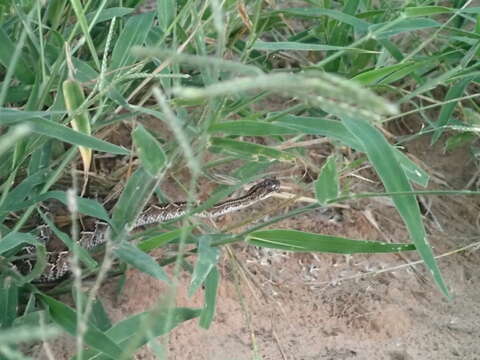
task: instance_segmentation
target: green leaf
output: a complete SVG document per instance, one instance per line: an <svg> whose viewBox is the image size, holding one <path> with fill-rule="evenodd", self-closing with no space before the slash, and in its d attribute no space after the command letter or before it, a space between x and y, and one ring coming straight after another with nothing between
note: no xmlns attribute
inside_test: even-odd
<svg viewBox="0 0 480 360"><path fill-rule="evenodd" d="M52 30L57 30L59 25L62 23L64 11L67 4L64 1L60 0L51 0L48 4L46 13L46 17L50 26Z"/></svg>
<svg viewBox="0 0 480 360"><path fill-rule="evenodd" d="M425 62L421 61L415 61L417 62L396 64L364 72L354 77L353 79L364 85L383 85L391 83L397 81L411 73L419 68L425 66Z"/></svg>
<svg viewBox="0 0 480 360"><path fill-rule="evenodd" d="M213 124L209 127L209 132L213 133L220 132L230 135L251 136L265 136L284 135L297 133L298 131L292 129L287 127L262 121L239 120L237 121L232 121Z"/></svg>
<svg viewBox="0 0 480 360"><path fill-rule="evenodd" d="M157 17L160 29L166 34L167 30L172 23L175 18L176 12L176 0L156 0Z"/></svg>
<svg viewBox="0 0 480 360"><path fill-rule="evenodd" d="M127 224L132 224L143 209L145 205L152 193L157 183L157 180L146 172L143 168L138 168L128 180L126 185L122 193L113 210L112 219L113 229L117 236L119 231L123 230ZM115 236L113 240L117 240Z"/></svg>
<svg viewBox="0 0 480 360"><path fill-rule="evenodd" d="M286 51L290 50L295 51L333 51L344 50L346 49L361 52L371 52L363 49L351 48L341 46L337 46L322 44L309 43L293 42L289 41L277 42L266 42L258 40L253 44L252 48L256 50L278 51L282 50Z"/></svg>
<svg viewBox="0 0 480 360"><path fill-rule="evenodd" d="M133 12L136 9L121 7L110 7L112 8L103 9L97 17L97 11L93 11L87 14L86 18L90 26L113 19L115 17L121 18ZM93 24L91 23L96 16L96 22Z"/></svg>
<svg viewBox="0 0 480 360"><path fill-rule="evenodd" d="M444 100L446 103L442 105L438 119L435 124L438 128L435 132L432 137L431 144L433 145L440 137L443 133L444 129L442 126L447 125L450 120L454 110L458 103L458 101L449 101L462 96L468 84L473 80L469 77L458 82L449 88Z"/></svg>
<svg viewBox="0 0 480 360"><path fill-rule="evenodd" d="M102 303L99 299L97 299L93 302L92 311L90 317L91 321L94 325L98 327L98 329L105 332L106 331L112 327L112 324L108 315L104 308L104 307Z"/></svg>
<svg viewBox="0 0 480 360"><path fill-rule="evenodd" d="M384 253L404 251L415 250L414 244L388 243L373 241L355 240L341 237L310 233L294 230L264 230L253 232L247 235L246 241L250 244L263 247L298 252L309 252L314 251L330 253L348 254L361 253Z"/></svg>
<svg viewBox="0 0 480 360"><path fill-rule="evenodd" d="M15 45L6 32L5 32L3 27L0 27L0 64L4 66L7 70L10 66L12 57L15 52ZM21 81L28 84L33 84L35 77L34 72L30 70L24 56L19 56L15 68L14 73L17 78Z"/></svg>
<svg viewBox="0 0 480 360"><path fill-rule="evenodd" d="M0 278L0 328L10 328L17 316L18 295L18 288L17 284L6 277L2 276Z"/></svg>
<svg viewBox="0 0 480 360"><path fill-rule="evenodd" d="M389 28L375 35L378 39L382 38L386 38L402 33L409 32L431 28L440 27L441 25L440 23L431 19L427 18L406 18L406 19L398 21L393 25L388 27ZM369 26L369 30L373 32L385 26L387 23L380 23Z"/></svg>
<svg viewBox="0 0 480 360"><path fill-rule="evenodd" d="M135 268L157 279L170 283L168 276L161 266L149 255L144 252L133 245L127 242L122 242L115 250L115 254L123 261L129 264Z"/></svg>
<svg viewBox="0 0 480 360"><path fill-rule="evenodd" d="M71 144L82 146L96 150L109 153L123 155L129 155L129 151L116 145L107 142L85 134L76 131L64 125L43 118L50 115L48 112L41 112L37 111L33 112L12 110L0 108L0 126L5 126L23 123L29 126L30 130L39 134L58 139Z"/></svg>
<svg viewBox="0 0 480 360"><path fill-rule="evenodd" d="M112 53L112 58L110 70L117 69L131 65L135 62L135 58L131 53L131 48L135 45L142 45L144 42L152 26L155 14L153 12L149 12L143 14L132 16L126 23L116 43Z"/></svg>
<svg viewBox="0 0 480 360"><path fill-rule="evenodd" d="M478 139L478 136L471 132L461 132L463 133L455 134L453 135L448 137L445 143L445 146L444 151L447 152L454 150L460 147L462 147Z"/></svg>
<svg viewBox="0 0 480 360"><path fill-rule="evenodd" d="M39 293L37 295L41 302L47 307L52 320L73 336L77 336L77 314L73 309L49 296ZM86 329L84 340L87 345L97 350L113 359L119 359L122 354L121 348L114 343L111 339L92 324L88 322Z"/></svg>
<svg viewBox="0 0 480 360"><path fill-rule="evenodd" d="M0 213L2 209L8 209L13 204L21 202L28 196L31 196L35 187L40 184L44 182L48 173L48 172L45 168L30 175L24 179L13 189L12 189L4 200L2 205L0 207Z"/></svg>
<svg viewBox="0 0 480 360"><path fill-rule="evenodd" d="M288 115L278 119L274 124L277 124L290 127L306 134L326 136L339 141L348 146L360 151L365 152L363 144L357 140L357 138L351 134L341 122L317 117L307 117ZM406 172L410 180L424 187L428 184L429 179L429 175L412 161L404 154L397 149L393 149L396 158Z"/></svg>
<svg viewBox="0 0 480 360"><path fill-rule="evenodd" d="M32 88L32 86L24 83L23 83L16 86L12 84L8 87L8 91L5 98L4 103L25 103L31 94ZM0 87L2 85L1 81L0 83Z"/></svg>
<svg viewBox="0 0 480 360"><path fill-rule="evenodd" d="M369 85L374 84L380 81L386 77L399 70L412 65L409 63L401 63L382 67L371 70L365 71L359 74L352 78L354 80L358 82L363 85Z"/></svg>
<svg viewBox="0 0 480 360"><path fill-rule="evenodd" d="M13 324L20 327L26 326L27 328L35 326L39 324L42 318L46 320L48 315L46 310L33 310L34 308L35 298L30 294L28 302L26 306L27 308L23 315L16 318ZM30 310L32 312L26 312Z"/></svg>
<svg viewBox="0 0 480 360"><path fill-rule="evenodd" d="M409 17L426 16L430 16L440 14L450 13L456 10L447 7L439 6L419 6L417 7L406 7L404 10L405 15Z"/></svg>
<svg viewBox="0 0 480 360"><path fill-rule="evenodd" d="M142 330L141 325L149 319L154 319L153 326L150 330L154 336L160 336L168 332L181 323L188 320L196 317L200 315L200 309L183 308L179 307L180 308L168 309L160 312L156 311L146 312L132 316L114 325L107 333L108 335L118 343L122 343L126 341L138 332ZM165 328L165 321L168 316L168 312L173 312L173 319L174 319L169 328Z"/></svg>
<svg viewBox="0 0 480 360"><path fill-rule="evenodd" d="M480 7L469 7L461 9L462 12L476 14L480 14Z"/></svg>
<svg viewBox="0 0 480 360"><path fill-rule="evenodd" d="M17 203L8 203L8 208L5 204L0 210L0 212L11 212L21 210L30 206L49 199L55 199L61 202L68 207L68 201L66 192L62 191L50 191L33 197L29 200ZM90 216L103 220L110 223L110 219L106 211L101 204L96 201L96 200L75 196L78 212Z"/></svg>
<svg viewBox="0 0 480 360"><path fill-rule="evenodd" d="M85 10L82 5L84 5L78 0L71 0L69 2L73 9L77 18L77 21L80 26L90 52L91 57L92 57L98 70L100 67L100 62L98 58L98 55L89 30L89 25L86 18L85 14Z"/></svg>
<svg viewBox="0 0 480 360"><path fill-rule="evenodd" d="M429 174L422 169L416 164L406 155L397 149L393 147L394 154L396 159L402 167L409 180L423 187L427 187L430 178Z"/></svg>
<svg viewBox="0 0 480 360"><path fill-rule="evenodd" d="M205 281L205 303L204 307L200 316L199 323L200 327L207 329L210 327L215 312L216 306L217 291L220 277L219 272L215 266L209 273Z"/></svg>
<svg viewBox="0 0 480 360"><path fill-rule="evenodd" d="M199 240L198 255L191 281L188 291L188 296L192 296L205 280L209 274L215 267L218 262L219 256L219 249L216 247L210 247L211 240L207 238L203 238Z"/></svg>
<svg viewBox="0 0 480 360"><path fill-rule="evenodd" d="M145 252L149 252L154 249L159 248L173 240L179 237L184 230L182 229L177 229L175 230L151 237L139 243L138 246L139 249ZM195 227L194 226L190 226L184 231L189 232Z"/></svg>
<svg viewBox="0 0 480 360"><path fill-rule="evenodd" d="M305 7L307 8L292 8L282 9L273 13L282 13L288 15L317 18L321 16L326 16L334 19L346 24L351 25L358 31L363 32L367 32L370 25L370 23L350 15L344 13L339 11L322 8Z"/></svg>
<svg viewBox="0 0 480 360"><path fill-rule="evenodd" d="M0 255L19 246L24 244L37 245L38 243L36 237L29 233L16 232L12 232L0 239Z"/></svg>
<svg viewBox="0 0 480 360"><path fill-rule="evenodd" d="M147 171L153 176L157 176L164 167L166 162L166 156L160 144L142 125L138 125L132 134L134 143L138 150L140 159L143 165Z"/></svg>
<svg viewBox="0 0 480 360"><path fill-rule="evenodd" d="M329 137L337 140L350 147L357 149L361 149L362 145L355 137L351 135L345 127L340 121L330 120L318 117L309 117L290 115L286 115L277 119L273 124L289 127L303 133L311 135L320 135Z"/></svg>
<svg viewBox="0 0 480 360"><path fill-rule="evenodd" d="M98 72L93 69L90 64L86 62L75 57L72 57L72 61L76 71L75 73L76 77L80 82L84 84L87 89L95 84L99 76Z"/></svg>
<svg viewBox="0 0 480 360"><path fill-rule="evenodd" d="M223 152L234 154L242 154L250 156L255 159L259 160L272 159L282 161L291 161L295 158L293 156L286 152L262 145L234 140L225 138L213 137L211 140L211 145L219 148Z"/></svg>
<svg viewBox="0 0 480 360"><path fill-rule="evenodd" d="M145 344L153 338L164 335L183 322L199 316L201 312L201 309L181 308L175 308L158 311L151 311L137 314L119 322L106 332L106 335L122 348L125 349L129 348L129 341L135 338L135 344L134 351ZM86 358L98 360L108 360L105 356L98 355L97 351L87 350L84 354ZM169 327L165 326L166 320L170 315L173 321L169 322ZM137 340L138 334L146 334Z"/></svg>
<svg viewBox="0 0 480 360"><path fill-rule="evenodd" d="M411 192L412 188L403 170L395 156L392 147L379 131L365 121L344 117L343 122L346 127L359 141L363 143L364 149L370 161L384 184L386 191L391 192ZM415 196L391 196L396 207L408 229L410 236L426 265L432 274L441 291L448 297L448 290L444 282L433 255L432 250L427 240L418 203Z"/></svg>
<svg viewBox="0 0 480 360"><path fill-rule="evenodd" d="M339 188L338 177L336 166L336 159L335 155L331 155L327 160L323 166L317 179L315 182L315 191L317 200L322 204L326 204L330 200L337 198L339 192Z"/></svg>
<svg viewBox="0 0 480 360"><path fill-rule="evenodd" d="M79 112L79 111L85 102L85 97L83 88L80 82L74 79L69 78L63 82L63 86L62 86L65 105L71 120L70 124L75 131L86 135L91 136L91 124L88 110L86 108ZM90 168L92 160L92 150L86 147L80 146L79 149L82 159L85 177Z"/></svg>

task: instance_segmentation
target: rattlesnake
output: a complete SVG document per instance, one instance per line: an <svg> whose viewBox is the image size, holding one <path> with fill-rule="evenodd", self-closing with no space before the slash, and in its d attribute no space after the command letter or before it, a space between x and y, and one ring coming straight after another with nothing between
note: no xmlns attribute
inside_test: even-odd
<svg viewBox="0 0 480 360"><path fill-rule="evenodd" d="M214 205L210 208L193 214L198 217L209 218L213 218L248 207L268 197L280 189L280 182L275 179L266 179L253 186L241 197L229 199ZM161 223L181 217L187 213L187 202L171 202L152 206L140 214L138 218L130 228L134 229L141 226L157 223ZM70 251L52 251L46 253L46 266L43 272L34 282L43 283L54 282L63 279L66 275L70 273L71 267L69 259L71 255ZM109 225L101 221L96 221L95 226L93 231L82 231L79 236L78 243L82 248L89 250L105 243L107 239L106 235ZM28 246L24 248L24 252L30 256L17 261L13 264L24 274L27 274L31 272L35 263L35 246ZM42 242L47 243L51 240L52 234L49 228L45 225L40 225L38 231Z"/></svg>

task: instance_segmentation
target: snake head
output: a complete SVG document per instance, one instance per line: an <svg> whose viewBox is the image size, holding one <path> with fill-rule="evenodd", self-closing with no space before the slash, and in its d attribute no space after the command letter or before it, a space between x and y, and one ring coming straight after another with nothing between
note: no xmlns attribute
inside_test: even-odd
<svg viewBox="0 0 480 360"><path fill-rule="evenodd" d="M271 193L276 192L280 190L280 181L274 178L267 178L252 187L248 190L248 195L253 195L259 199L263 199L269 196Z"/></svg>

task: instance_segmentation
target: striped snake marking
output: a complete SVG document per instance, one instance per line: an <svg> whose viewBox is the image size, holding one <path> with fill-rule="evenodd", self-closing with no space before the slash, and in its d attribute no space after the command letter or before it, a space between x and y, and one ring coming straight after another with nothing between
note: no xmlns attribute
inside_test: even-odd
<svg viewBox="0 0 480 360"><path fill-rule="evenodd" d="M204 218L215 218L233 212L241 210L250 206L269 197L280 189L280 183L277 179L271 178L267 178L251 187L243 196L226 200L215 204L212 207L193 214L194 216ZM185 215L189 212L188 202L174 202L150 206L150 207L143 211L131 227L132 230L139 227L152 224L157 224L176 219ZM46 267L40 276L33 281L37 283L46 283L55 282L61 280L71 272L70 259L71 251L54 251L46 253ZM94 231L82 231L77 242L83 249L90 250L107 242L107 231L109 227L107 223L100 221L95 221ZM23 274L27 274L31 272L35 264L35 246L27 246L22 250L28 255L28 259L22 259L14 262L15 267ZM46 225L42 225L37 228L41 242L47 244L52 238L52 231ZM192 204L200 207L203 204Z"/></svg>

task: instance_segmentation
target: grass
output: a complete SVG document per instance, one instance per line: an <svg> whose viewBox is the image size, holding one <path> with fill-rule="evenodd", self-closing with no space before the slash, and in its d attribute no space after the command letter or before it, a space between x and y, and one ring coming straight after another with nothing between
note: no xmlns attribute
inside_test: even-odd
<svg viewBox="0 0 480 360"><path fill-rule="evenodd" d="M156 339L184 321L199 317L199 325L208 329L214 317L219 275L217 264L223 244L245 241L254 245L294 251L317 251L344 253L417 250L442 294L449 296L426 236L416 194L446 194L440 191L414 191L413 185L426 187L430 175L404 155L381 131L388 123L413 113L422 117L422 130L398 141L398 145L427 134L433 143L446 136L447 151L466 144L477 153L478 93L480 38L480 9L468 1L449 1L441 6L431 1L381 2L374 6L370 1L304 1L304 7L271 9L263 0L213 0L158 0L156 11L134 12L142 0L39 1L9 1L0 3L0 202L2 271L0 293L0 352L4 358L25 358L17 344L35 340L44 342L62 332L76 336L76 358L129 358L146 342L160 358L166 358L166 346ZM311 189L316 192L317 202L274 217L259 225L249 224L243 232L218 233L187 216L171 225L138 235L134 246L126 230L153 195L163 196L157 185L168 176L180 182L180 172L188 171L189 181L182 184L193 215L198 181L215 181L225 164L236 164L228 177L233 186L220 185L205 206L211 205L247 183L272 175L298 182L298 178L287 177L288 169L303 164L320 172ZM287 230L261 230L279 221L333 203L382 194L391 197L408 230L412 244L386 244ZM97 294L115 259L172 285L167 302L112 325ZM69 233L48 224L73 252L73 280L59 285L58 289L73 289L74 308L54 299L55 290L48 293L30 282L42 272L46 257L45 248L30 229L48 220L41 205L55 199L68 207L72 222ZM103 189L91 162L102 152L128 161L123 170L130 176L103 178L109 192L120 179L126 183L110 213L88 191ZM76 244L81 213L111 224L104 259L100 264ZM339 181L339 174L355 170L367 160L376 171L387 194L350 193ZM346 146L366 155L362 162L331 156L323 168L306 155L303 146L319 136L325 136L333 147ZM187 257L195 256L189 295L204 287L204 308L174 307L177 278ZM36 245L38 261L31 274L21 275L8 265L26 243ZM147 252L175 241L177 255L159 264ZM118 145L106 140L121 123L131 128L130 141ZM84 274L97 273L95 285L85 294L82 285ZM141 124L145 115L163 125L165 133ZM173 262L173 278L169 278L162 266ZM271 99L281 99L283 106L269 109ZM122 275L126 266L115 266L116 273ZM8 333L22 334L13 339ZM466 194L459 190L447 194Z"/></svg>

